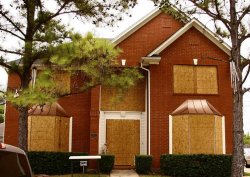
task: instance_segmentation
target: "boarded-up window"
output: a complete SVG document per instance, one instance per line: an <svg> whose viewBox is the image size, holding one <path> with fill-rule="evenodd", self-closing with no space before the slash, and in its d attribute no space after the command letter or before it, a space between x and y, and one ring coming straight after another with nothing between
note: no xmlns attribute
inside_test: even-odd
<svg viewBox="0 0 250 177"><path fill-rule="evenodd" d="M101 102L101 110L106 111L145 111L145 81L143 80L139 82L136 85L131 87L123 93L122 98L119 99L119 92L116 88L112 88L105 86L102 87Z"/></svg>
<svg viewBox="0 0 250 177"><path fill-rule="evenodd" d="M70 79L71 81L70 76L71 78L70 73L64 72L57 72L59 73L55 73L53 76L54 82L55 80L56 87L56 91L61 94L66 94L70 93L70 83L71 85Z"/></svg>
<svg viewBox="0 0 250 177"><path fill-rule="evenodd" d="M197 77L197 93L200 94L218 94L218 89L217 72L217 68L212 66L204 66L200 67L196 67Z"/></svg>
<svg viewBox="0 0 250 177"><path fill-rule="evenodd" d="M191 94L218 94L218 88L217 71L217 67L213 66L198 66L178 65L174 65L173 69L174 87L174 93Z"/></svg>
<svg viewBox="0 0 250 177"><path fill-rule="evenodd" d="M194 88L195 84L194 79L194 71L193 67L182 65L175 65L173 71L174 69L174 93L187 93L191 94L195 92Z"/></svg>

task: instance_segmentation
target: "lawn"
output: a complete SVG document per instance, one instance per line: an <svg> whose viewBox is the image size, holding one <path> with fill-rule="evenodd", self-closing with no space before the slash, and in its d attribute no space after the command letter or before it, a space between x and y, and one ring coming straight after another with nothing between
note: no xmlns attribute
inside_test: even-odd
<svg viewBox="0 0 250 177"><path fill-rule="evenodd" d="M100 175L96 174L73 174L73 177L109 177L109 175L101 174ZM51 177L71 177L71 174L66 174L68 175L60 175L48 176Z"/></svg>
<svg viewBox="0 0 250 177"><path fill-rule="evenodd" d="M100 174L100 176L97 174L74 174L73 177L110 177L108 176L110 175ZM167 177L169 176L154 175L140 175L140 177ZM48 176L51 177L71 177L71 174L67 174L69 175L60 175ZM38 175L37 177L39 177Z"/></svg>
<svg viewBox="0 0 250 177"><path fill-rule="evenodd" d="M167 176L155 175L140 175L140 177L169 177L171 176Z"/></svg>
<svg viewBox="0 0 250 177"><path fill-rule="evenodd" d="M246 172L244 172L244 176L250 176L250 173Z"/></svg>

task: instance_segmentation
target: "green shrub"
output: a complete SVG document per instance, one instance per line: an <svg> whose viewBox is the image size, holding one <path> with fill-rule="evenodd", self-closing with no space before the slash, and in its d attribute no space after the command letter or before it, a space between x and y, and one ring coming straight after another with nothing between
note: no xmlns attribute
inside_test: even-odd
<svg viewBox="0 0 250 177"><path fill-rule="evenodd" d="M4 115L2 114L0 114L0 123L3 123L4 121Z"/></svg>
<svg viewBox="0 0 250 177"><path fill-rule="evenodd" d="M4 121L4 106L2 105L0 105L0 123L3 123Z"/></svg>
<svg viewBox="0 0 250 177"><path fill-rule="evenodd" d="M0 105L0 114L4 114L4 106L2 105Z"/></svg>
<svg viewBox="0 0 250 177"><path fill-rule="evenodd" d="M99 163L100 167L100 171L104 173L110 173L113 168L114 164L115 156L113 155L101 155L100 164Z"/></svg>
<svg viewBox="0 0 250 177"><path fill-rule="evenodd" d="M230 177L231 175L231 168L232 156L230 155L205 155L201 154L195 155L171 155L167 154L165 155L161 155L160 163L161 165L161 171L166 175L172 176L175 177Z"/></svg>
<svg viewBox="0 0 250 177"><path fill-rule="evenodd" d="M73 171L74 173L78 173L82 172L82 167L80 167L80 160L68 160L70 156L75 156L86 155L86 153L82 153L62 152L28 152L28 156L33 173L38 174L59 174L57 175L63 174L67 174L71 173L71 161L72 161L73 167Z"/></svg>
<svg viewBox="0 0 250 177"><path fill-rule="evenodd" d="M135 158L135 166L136 172L138 172L140 174L148 174L148 173L151 169L152 160L152 156L148 155L136 155Z"/></svg>

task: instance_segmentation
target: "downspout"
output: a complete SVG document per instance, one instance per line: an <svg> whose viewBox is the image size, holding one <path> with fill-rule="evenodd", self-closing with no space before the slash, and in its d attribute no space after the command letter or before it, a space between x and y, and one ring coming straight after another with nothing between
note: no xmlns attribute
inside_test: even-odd
<svg viewBox="0 0 250 177"><path fill-rule="evenodd" d="M147 81L147 97L148 103L147 101L148 115L148 155L152 154L151 153L151 140L150 142L151 135L150 137L151 133L151 128L150 109L151 105L150 102L151 104L150 99L150 70L144 67L143 68L142 60L141 63L139 64L141 64L140 68L146 71L147 71L148 74L146 75L148 76Z"/></svg>
<svg viewBox="0 0 250 177"><path fill-rule="evenodd" d="M101 99L102 89L102 85L100 85L99 88L99 119L98 134L98 153L101 153L101 148L102 148L100 140L101 140L101 135L100 137L101 133L100 134L101 130L100 132L101 129L101 121L103 117L101 116L105 114L104 113L102 114L101 108L102 104ZM106 128L105 130L105 138L106 136ZM106 138L104 142L106 143Z"/></svg>

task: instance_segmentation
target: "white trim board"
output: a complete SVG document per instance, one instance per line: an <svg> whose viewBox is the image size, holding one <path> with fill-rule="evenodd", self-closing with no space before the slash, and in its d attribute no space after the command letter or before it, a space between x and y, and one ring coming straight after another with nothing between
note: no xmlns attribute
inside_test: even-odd
<svg viewBox="0 0 250 177"><path fill-rule="evenodd" d="M192 19L192 20L174 34L169 38L153 51L147 56L149 56L158 55L170 45L186 32L192 27L193 27L199 31L204 35L217 46L228 55L230 56L231 55L230 53L231 47L227 44L223 42L221 42L221 39L214 33L205 26L199 21L196 19Z"/></svg>
<svg viewBox="0 0 250 177"><path fill-rule="evenodd" d="M226 138L225 123L225 116L222 116L222 135L223 149L223 154L226 154Z"/></svg>
<svg viewBox="0 0 250 177"><path fill-rule="evenodd" d="M112 41L113 44L117 45L129 36L135 32L151 20L155 17L161 13L161 10L157 9L159 8L156 8L147 15L141 19L136 23L128 28L120 34L115 38Z"/></svg>
<svg viewBox="0 0 250 177"><path fill-rule="evenodd" d="M172 124L172 117L173 116L169 115L169 154L172 154L172 147L173 149L172 145L173 141L172 140L172 127L173 129Z"/></svg>

